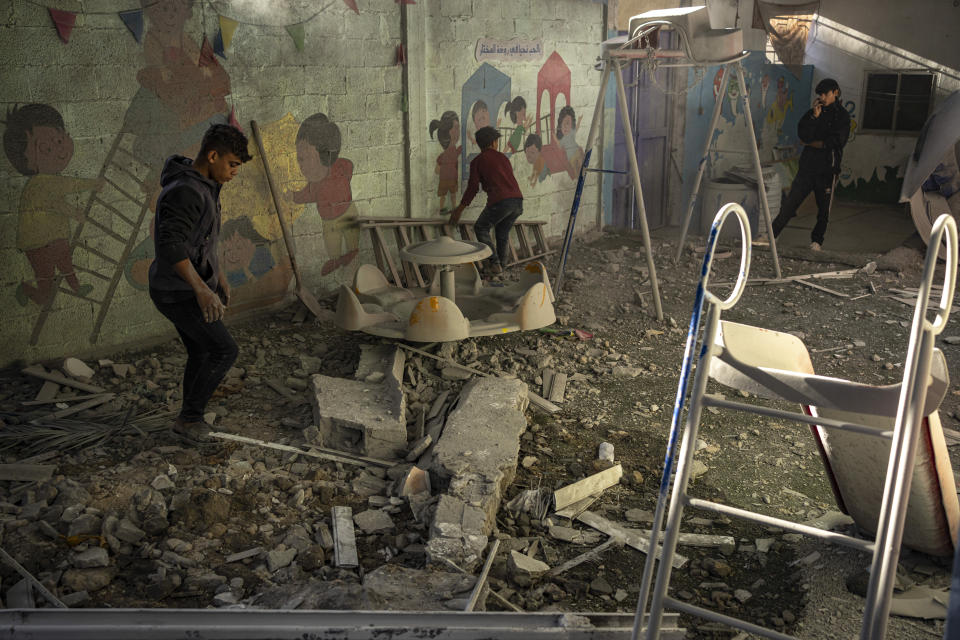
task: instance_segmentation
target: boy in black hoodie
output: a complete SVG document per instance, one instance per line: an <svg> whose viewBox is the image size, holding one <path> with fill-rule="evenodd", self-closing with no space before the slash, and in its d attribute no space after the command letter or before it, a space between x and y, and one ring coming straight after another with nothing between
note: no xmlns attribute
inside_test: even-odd
<svg viewBox="0 0 960 640"><path fill-rule="evenodd" d="M817 98L798 124L798 135L804 146L800 159L798 173L793 182L779 214L772 224L775 237L779 235L790 219L794 217L799 206L810 192L814 192L818 210L817 222L811 233L811 250L819 251L823 245L835 181L835 176L839 174L843 148L849 136L850 128L850 117L839 101L840 91L838 83L832 79L823 79L816 87Z"/></svg>
<svg viewBox="0 0 960 640"><path fill-rule="evenodd" d="M218 263L217 241L221 221L219 195L222 185L236 176L242 163L251 159L244 134L231 126L218 124L210 127L204 135L199 153L194 161L182 156L172 156L167 159L161 175L162 190L156 205L154 244L156 257L149 270L150 295L157 309L173 323L187 350L188 356L183 377L182 407L173 427L174 432L191 441L201 439L210 430L203 421L203 415L208 401L236 359L239 349L222 321L230 296L230 287Z"/></svg>

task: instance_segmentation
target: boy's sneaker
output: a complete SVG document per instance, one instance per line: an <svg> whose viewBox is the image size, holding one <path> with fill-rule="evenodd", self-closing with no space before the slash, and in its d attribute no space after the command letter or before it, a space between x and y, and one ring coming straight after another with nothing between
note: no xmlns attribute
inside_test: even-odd
<svg viewBox="0 0 960 640"><path fill-rule="evenodd" d="M812 242L809 247L811 251L818 252L822 250L822 247L820 243L816 242Z"/></svg>
<svg viewBox="0 0 960 640"><path fill-rule="evenodd" d="M768 235L764 232L762 232L755 238L753 240L751 244L755 246L769 246L770 243Z"/></svg>

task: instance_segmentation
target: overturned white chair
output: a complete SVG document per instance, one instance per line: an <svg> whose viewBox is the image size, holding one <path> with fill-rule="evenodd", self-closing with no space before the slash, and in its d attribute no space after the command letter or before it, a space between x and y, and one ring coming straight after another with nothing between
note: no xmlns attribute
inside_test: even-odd
<svg viewBox="0 0 960 640"><path fill-rule="evenodd" d="M668 490L672 484L661 560L652 594L645 638L657 638L664 607L723 623L765 637L784 639L791 636L666 596L683 510L689 506L817 537L874 554L860 640L879 640L884 637L901 543L933 555L953 554L960 513L954 480L937 412L949 384L945 358L932 344L948 320L956 282L957 234L955 221L944 215L934 224L915 309L902 382L893 385L873 386L815 374L805 345L793 335L720 320L720 312L735 305L745 287L750 261L750 232L746 216L740 205L728 204L717 214L709 238L691 320L651 537L653 547L664 525ZM688 496L687 490L701 413L704 406L734 410L810 424L823 458L839 506L853 517L861 529L877 535L874 542ZM740 223L743 244L739 277L730 296L724 301L709 291L707 285L718 232L728 214L735 213ZM764 398L800 403L803 414L704 395L708 378ZM946 246L946 269L942 296L932 321L926 318L926 306L941 245ZM652 554L647 558L641 583L634 632L635 639L643 624L655 561ZM689 404L674 478L673 470L682 413L689 395ZM707 303L706 325L697 348L703 302ZM688 392L688 384L696 358L696 375Z"/></svg>

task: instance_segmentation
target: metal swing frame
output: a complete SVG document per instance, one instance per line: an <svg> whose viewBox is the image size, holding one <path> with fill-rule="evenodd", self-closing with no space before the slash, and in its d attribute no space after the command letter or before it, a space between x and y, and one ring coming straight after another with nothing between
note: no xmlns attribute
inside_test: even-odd
<svg viewBox="0 0 960 640"><path fill-rule="evenodd" d="M655 554L648 555L643 572L632 637L636 640L646 619L646 640L660 638L661 617L665 607L777 640L790 640L791 636L666 596L684 508L690 506L800 533L872 553L871 575L860 636L861 640L882 640L885 636L919 438L930 380L934 340L948 322L957 276L957 226L951 216L941 216L934 225L919 288L892 432L854 423L706 397L705 388L711 373L711 360L722 357L726 345L717 343L721 312L734 306L745 288L749 271L751 242L748 217L740 204L726 204L716 215L709 236L689 328L650 541L651 549L657 543L664 525L668 489L672 486L660 563L648 616L644 616L655 565ZM686 494L701 414L704 405L787 419L831 429L844 429L892 440L875 541L864 540L692 497ZM741 228L742 252L739 275L731 294L724 300L707 289L718 233L725 219L734 213ZM928 320L926 310L941 245L945 247L945 275L942 293L933 320ZM681 415L689 397L689 405L674 477L676 446L681 430ZM701 342L697 339L706 302L706 321ZM688 389L697 350L693 389ZM739 372L749 377L750 371Z"/></svg>

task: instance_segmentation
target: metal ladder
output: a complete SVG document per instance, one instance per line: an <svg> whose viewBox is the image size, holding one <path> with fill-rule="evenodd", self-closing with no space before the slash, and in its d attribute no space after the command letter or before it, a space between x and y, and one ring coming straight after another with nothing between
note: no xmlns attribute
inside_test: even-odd
<svg viewBox="0 0 960 640"><path fill-rule="evenodd" d="M675 552L684 508L689 506L838 543L872 554L871 575L860 636L861 640L882 640L885 636L914 467L920 429L930 377L934 340L948 321L957 275L957 227L950 215L941 216L934 224L917 298L893 430L882 431L869 426L708 397L704 394L713 359L723 356L724 345L717 345L721 311L732 307L740 297L746 285L749 270L751 242L748 219L742 207L733 203L723 206L715 218L707 244L689 328L650 542L653 549L662 531L668 490L672 486L662 552L644 636L648 640L659 639L664 607L725 624L747 632L779 640L788 640L794 637L667 596L671 572L671 560ZM884 437L892 441L875 541L864 540L689 496L687 490L702 408L711 406L797 421L827 429L837 429ZM727 216L735 213L741 228L742 252L739 275L731 294L723 300L707 289L718 233ZM655 562L653 553L645 560L632 637L636 640L642 630ZM928 320L926 310L940 246L945 246L945 279L939 305L933 308L934 320ZM695 352L699 352L675 475L673 469L682 412L687 399ZM704 302L707 306L706 323L698 349L698 339Z"/></svg>
<svg viewBox="0 0 960 640"><path fill-rule="evenodd" d="M131 252L138 242L139 232L150 205L143 190L151 169L122 143L127 138L133 138L134 134L120 132L114 139L98 177L103 180L103 187L93 190L85 205L82 218L76 227L70 245L70 254L75 272L87 274L93 277L97 283L89 294L82 295L63 285L63 275L58 272L54 279L51 295L43 305L33 327L29 344L36 345L43 329L53 310L57 293L69 295L90 303L98 310L89 339L91 343L97 342L101 328Z"/></svg>

